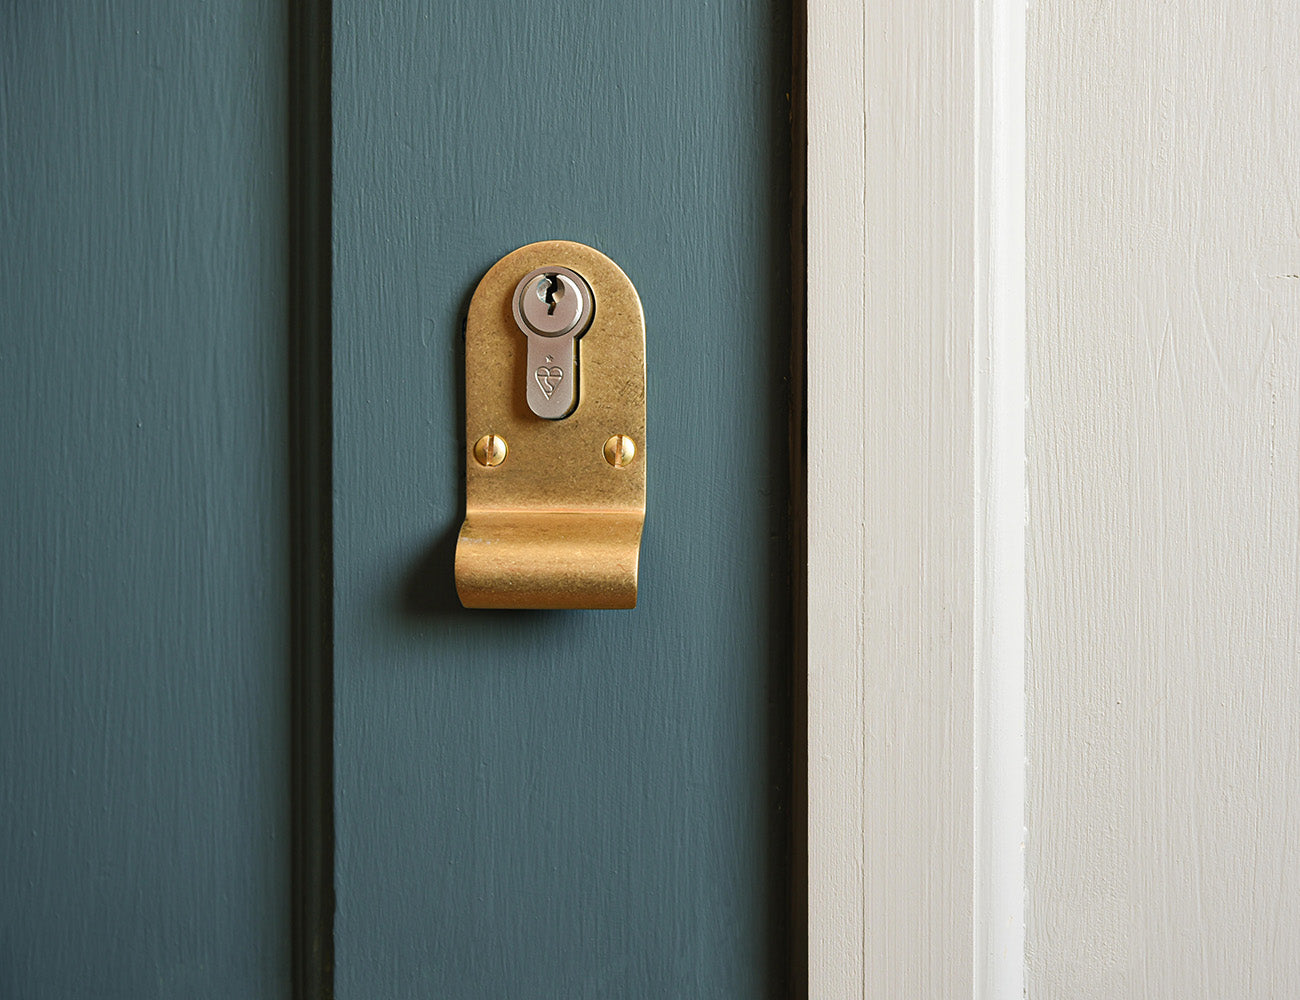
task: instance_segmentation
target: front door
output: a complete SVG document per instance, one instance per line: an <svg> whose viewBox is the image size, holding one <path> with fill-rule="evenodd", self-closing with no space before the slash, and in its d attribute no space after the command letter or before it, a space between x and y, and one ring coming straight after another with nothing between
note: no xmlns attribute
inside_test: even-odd
<svg viewBox="0 0 1300 1000"><path fill-rule="evenodd" d="M334 426L336 605L335 698L337 881L338 996L573 997L784 997L789 991L792 675L789 452L791 306L790 11L782 2L659 5L336 3L334 51ZM542 239L576 239L609 254L637 285L647 322L649 493L638 608L623 612L464 611L453 590L452 557L464 509L463 323L475 282L506 251Z"/></svg>
<svg viewBox="0 0 1300 1000"><path fill-rule="evenodd" d="M306 330L328 353L333 420L314 428L302 313L291 310L312 221L289 212L308 175L325 176L296 118L303 26L330 13L325 3L183 5L137 0L87 11L59 4L15 5L3 13L5 233L3 355L3 646L0 994L26 997L285 996L297 982L334 983L338 997L776 997L791 991L794 706L790 423L792 352L791 8L778 0L658 5L334 1L332 16L332 326ZM469 612L455 598L451 557L464 506L462 323L476 280L505 252L550 237L584 241L612 257L637 285L647 318L649 493L638 608L623 612ZM292 560L332 497L333 718L303 705L301 644L313 566ZM312 867L290 847L293 816L310 814L303 783L327 777L304 725L333 750L332 815L335 863ZM298 925L304 877L335 888L334 950ZM328 443L333 475L313 494L310 482L312 441Z"/></svg>

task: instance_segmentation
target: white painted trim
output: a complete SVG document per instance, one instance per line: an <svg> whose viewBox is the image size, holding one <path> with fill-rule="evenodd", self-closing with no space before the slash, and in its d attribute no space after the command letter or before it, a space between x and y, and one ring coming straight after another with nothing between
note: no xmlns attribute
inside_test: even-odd
<svg viewBox="0 0 1300 1000"><path fill-rule="evenodd" d="M1023 799L1024 505L1023 10L1012 0L851 0L810 0L807 20L808 852L810 997L998 998L1019 997L1023 933L1022 814Z"/></svg>
<svg viewBox="0 0 1300 1000"><path fill-rule="evenodd" d="M980 0L977 10L978 143L978 225L975 252L977 279L977 363L974 374L976 520L975 657L975 996L981 1000L1019 1000L1025 992L1026 591L1026 283L1025 250L1026 159L1026 13L1024 0Z"/></svg>
<svg viewBox="0 0 1300 1000"><path fill-rule="evenodd" d="M1300 998L1300 472L1300 5L1279 0L1186 0L1182 2L1037 0L1031 10L1028 55L1029 579L1028 989L1032 997L1101 1000Z"/></svg>
<svg viewBox="0 0 1300 1000"><path fill-rule="evenodd" d="M808 751L808 904L809 998L847 997L866 984L867 891L863 855L869 787L865 780L865 708L860 653L866 640L868 511L869 415L857 404L867 398L866 290L862 281L867 269L865 188L863 12L859 3L813 2L809 4L807 22L807 348Z"/></svg>

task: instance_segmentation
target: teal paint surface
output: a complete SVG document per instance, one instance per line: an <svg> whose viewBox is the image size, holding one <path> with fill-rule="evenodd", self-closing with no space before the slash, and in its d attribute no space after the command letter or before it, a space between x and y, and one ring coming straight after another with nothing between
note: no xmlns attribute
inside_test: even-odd
<svg viewBox="0 0 1300 1000"><path fill-rule="evenodd" d="M284 28L278 3L10 2L0 5L0 552L5 575L0 601L0 996L18 998L274 997L288 995L287 457L285 439Z"/></svg>
<svg viewBox="0 0 1300 1000"><path fill-rule="evenodd" d="M786 6L762 0L649 4L335 2L335 255L337 971L339 997L783 997L787 995L791 676L787 443L790 300L788 292L790 23ZM455 602L451 559L463 509L461 324L475 282L506 251L547 237L585 241L611 256L634 280L645 306L649 368L650 482L639 608L630 612L466 612Z"/></svg>

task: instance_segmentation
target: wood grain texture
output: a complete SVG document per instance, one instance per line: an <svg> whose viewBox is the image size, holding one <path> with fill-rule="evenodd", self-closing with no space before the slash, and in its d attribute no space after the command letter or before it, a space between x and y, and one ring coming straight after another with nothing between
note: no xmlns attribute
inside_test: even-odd
<svg viewBox="0 0 1300 1000"><path fill-rule="evenodd" d="M827 1L808 6L808 436L809 996L816 997L970 997L974 983L974 752L975 436L972 399L976 342L976 144L975 7L968 3L885 3L871 6Z"/></svg>
<svg viewBox="0 0 1300 1000"><path fill-rule="evenodd" d="M0 428L0 701L0 995L8 997L271 997L288 991L286 468L284 399L283 28L277 6L221 2L200 7L138 0L117 4L5 3L0 8Z"/></svg>
<svg viewBox="0 0 1300 1000"><path fill-rule="evenodd" d="M1127 0L1087 6L1052 0L1031 7L1029 55L1030 590L1029 988L1034 998L1273 997L1300 996L1300 671L1300 278L1296 181L1300 174L1300 10L1283 2L1198 0L1162 5Z"/></svg>
<svg viewBox="0 0 1300 1000"><path fill-rule="evenodd" d="M789 350L789 10L769 0L727 0L714 4L363 3L335 2L336 408L338 987L339 997L787 997L791 681L786 450ZM637 610L626 612L471 612L460 608L452 586L452 551L463 513L462 323L474 284L503 253L549 237L578 240L604 251L633 279L646 310L648 367L648 508Z"/></svg>

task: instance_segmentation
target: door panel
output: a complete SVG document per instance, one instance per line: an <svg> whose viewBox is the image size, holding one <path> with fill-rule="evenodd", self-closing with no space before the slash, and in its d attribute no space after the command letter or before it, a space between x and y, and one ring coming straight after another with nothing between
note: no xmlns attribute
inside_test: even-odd
<svg viewBox="0 0 1300 1000"><path fill-rule="evenodd" d="M790 12L775 2L652 5L367 3L339 0L335 4L335 306L337 987L339 997L676 996L787 995L791 654L788 506ZM638 285L647 317L650 488L639 607L631 612L468 612L458 606L451 561L464 506L462 322L475 282L504 252L545 237L586 241L610 255Z"/></svg>
<svg viewBox="0 0 1300 1000"><path fill-rule="evenodd" d="M201 16L181 4L139 0L108 5L10 3L0 11L0 170L4 187L0 282L0 554L6 577L0 601L0 992L5 997L268 997L288 991L288 738L284 281L283 28L277 4L209 3Z"/></svg>

